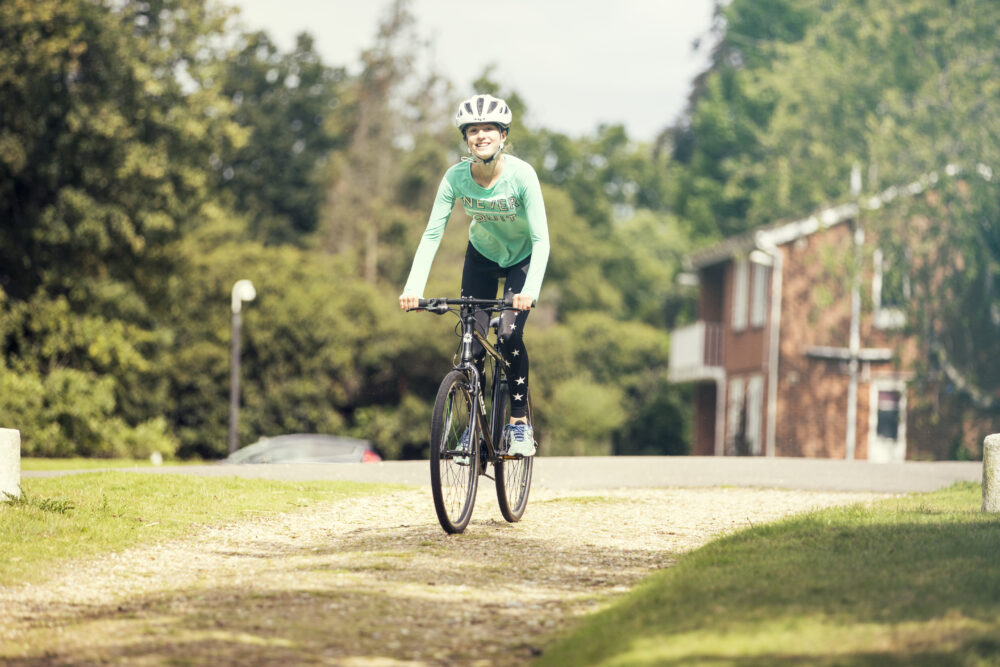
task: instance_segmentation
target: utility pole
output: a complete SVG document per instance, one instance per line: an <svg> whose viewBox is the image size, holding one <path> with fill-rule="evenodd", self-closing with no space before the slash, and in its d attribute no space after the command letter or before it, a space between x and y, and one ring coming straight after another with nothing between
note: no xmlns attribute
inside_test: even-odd
<svg viewBox="0 0 1000 667"><path fill-rule="evenodd" d="M852 275L851 306L849 342L849 357L848 368L849 378L847 404L847 415L845 459L854 460L856 451L858 383L860 346L860 317L861 313L860 288L860 280L862 253L862 246L864 242L864 232L861 222L860 196L862 187L861 170L860 165L855 163L851 171L850 188L851 195L858 204L853 236L854 264Z"/></svg>

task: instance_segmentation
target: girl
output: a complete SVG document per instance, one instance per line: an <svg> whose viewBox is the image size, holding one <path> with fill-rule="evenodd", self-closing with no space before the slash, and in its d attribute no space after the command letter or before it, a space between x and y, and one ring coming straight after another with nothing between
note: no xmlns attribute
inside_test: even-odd
<svg viewBox="0 0 1000 667"><path fill-rule="evenodd" d="M500 349L509 365L511 418L507 428L508 454L530 456L536 453L532 428L527 419L527 401L529 382L529 361L523 338L524 327L533 303L537 300L549 254L549 244L546 215L537 174L529 164L503 151L512 118L511 110L502 99L480 93L461 103L453 121L466 142L470 156L447 170L440 184L427 226L417 249L406 285L399 299L400 308L406 310L418 307L432 263L455 202L459 201L470 218L469 239L462 276L462 296L486 299L495 299L499 280L503 276L505 294L513 294L512 304L516 310L502 312L499 336ZM479 323L485 332L485 317Z"/></svg>

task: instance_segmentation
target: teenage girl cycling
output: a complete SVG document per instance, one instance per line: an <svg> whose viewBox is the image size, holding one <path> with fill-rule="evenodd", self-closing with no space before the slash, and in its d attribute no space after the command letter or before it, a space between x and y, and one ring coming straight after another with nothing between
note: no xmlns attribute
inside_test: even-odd
<svg viewBox="0 0 1000 667"><path fill-rule="evenodd" d="M499 333L499 348L509 365L511 416L508 429L509 455L535 455L533 431L527 420L527 401L529 382L529 359L523 340L524 327L533 303L537 300L549 255L549 244L546 215L537 174L530 165L514 156L502 153L512 119L512 113L504 100L480 93L463 102L456 113L454 124L462 134L470 155L447 170L440 184L428 223L417 249L406 285L399 300L401 310L416 308L423 293L433 260L455 203L459 201L470 218L469 239L462 276L461 296L495 300L500 277L504 278L504 294L512 294L515 311L502 312ZM484 333L488 325L486 313L477 313L477 324Z"/></svg>

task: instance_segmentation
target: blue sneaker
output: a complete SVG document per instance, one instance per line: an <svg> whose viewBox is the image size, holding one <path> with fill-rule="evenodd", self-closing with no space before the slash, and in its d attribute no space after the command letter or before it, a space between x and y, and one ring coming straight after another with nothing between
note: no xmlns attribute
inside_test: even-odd
<svg viewBox="0 0 1000 667"><path fill-rule="evenodd" d="M459 439L457 449L463 452L471 452L471 441L470 432L471 434L470 424L465 430ZM453 458L456 464L461 465L469 465L469 456L455 455Z"/></svg>
<svg viewBox="0 0 1000 667"><path fill-rule="evenodd" d="M532 456L536 453L536 448L533 436L533 429L528 423L520 423L508 424L505 428L505 438L507 442L507 454L511 456L519 455L527 457Z"/></svg>

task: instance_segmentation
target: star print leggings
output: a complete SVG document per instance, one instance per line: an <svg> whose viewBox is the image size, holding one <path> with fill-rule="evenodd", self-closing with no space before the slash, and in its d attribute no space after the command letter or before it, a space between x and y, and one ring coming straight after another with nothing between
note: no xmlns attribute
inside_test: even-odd
<svg viewBox="0 0 1000 667"><path fill-rule="evenodd" d="M508 376L510 380L511 417L522 418L527 416L527 401L529 370L528 354L523 342L523 331L530 311L518 311L508 310L501 313L499 332L499 350L510 365ZM525 283L531 256L514 265L504 268L481 254L470 243L467 249L462 278L462 296L495 300L500 277L505 278L504 295L520 293ZM477 326L484 334L488 326L488 314L480 311L476 314ZM478 365L482 368L485 352L477 342L475 353Z"/></svg>

